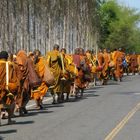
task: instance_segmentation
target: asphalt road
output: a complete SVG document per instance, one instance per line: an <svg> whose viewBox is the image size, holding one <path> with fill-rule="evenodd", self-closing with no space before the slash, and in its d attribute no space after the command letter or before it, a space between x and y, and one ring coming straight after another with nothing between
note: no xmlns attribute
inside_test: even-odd
<svg viewBox="0 0 140 140"><path fill-rule="evenodd" d="M56 105L52 105L51 101L47 101L44 106L45 106L45 110L36 110L30 106L29 115L25 117L19 117L15 118L17 123L13 125L5 125L7 120L2 120L3 126L0 127L0 139L3 140L140 140L140 80L140 76L138 75L136 76L128 76L123 78L123 82L119 83L112 81L111 80L107 86L100 86L92 87L85 91L83 99L79 99L77 100L71 99L71 101L63 104ZM31 104L34 102L32 101L29 103Z"/></svg>

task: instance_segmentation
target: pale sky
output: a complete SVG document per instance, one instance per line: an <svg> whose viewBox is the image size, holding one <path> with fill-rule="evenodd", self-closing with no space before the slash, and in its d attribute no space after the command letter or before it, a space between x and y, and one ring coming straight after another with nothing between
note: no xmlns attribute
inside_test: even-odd
<svg viewBox="0 0 140 140"><path fill-rule="evenodd" d="M118 0L118 2L129 7L135 8L139 10L140 12L140 0Z"/></svg>

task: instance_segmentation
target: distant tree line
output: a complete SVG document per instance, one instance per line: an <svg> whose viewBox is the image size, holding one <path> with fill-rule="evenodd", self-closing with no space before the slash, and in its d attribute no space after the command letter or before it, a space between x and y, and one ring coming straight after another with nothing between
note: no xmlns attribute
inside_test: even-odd
<svg viewBox="0 0 140 140"><path fill-rule="evenodd" d="M6 50L11 53L14 53L21 49L23 49L28 52L38 49L44 54L52 49L52 46L56 43L60 45L60 48L66 48L67 52L70 53L74 52L74 48L81 47L85 49L96 50L97 47L104 48L114 49L115 48L123 48L130 52L135 51L140 52L140 27L139 29L140 14L137 10L128 8L117 3L116 0L0 0L0 50Z"/></svg>
<svg viewBox="0 0 140 140"><path fill-rule="evenodd" d="M26 50L27 52L32 51L35 49L38 49L45 53L47 51L51 50L54 43L60 44L60 48L65 47L69 53L73 52L76 47L82 47L86 49L92 49L96 45L97 39L98 25L97 21L98 21L97 9L96 9L98 2L95 0L0 0L0 50L8 50L8 52L14 53L20 49Z"/></svg>
<svg viewBox="0 0 140 140"><path fill-rule="evenodd" d="M112 50L116 48L122 48L128 52L139 52L140 54L140 12L139 12L135 9L130 8L123 5L121 5L114 0L103 0L105 1L100 1L99 13L100 17L100 47L103 48L108 48Z"/></svg>

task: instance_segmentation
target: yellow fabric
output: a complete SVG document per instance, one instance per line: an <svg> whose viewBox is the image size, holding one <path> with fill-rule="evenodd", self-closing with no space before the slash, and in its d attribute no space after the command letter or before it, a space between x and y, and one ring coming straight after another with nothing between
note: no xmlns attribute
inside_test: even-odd
<svg viewBox="0 0 140 140"><path fill-rule="evenodd" d="M116 51L115 58L114 57L115 63L115 73L114 71L115 75L116 78L121 78L123 73L122 61L123 59L124 54L122 52L118 51Z"/></svg>
<svg viewBox="0 0 140 140"><path fill-rule="evenodd" d="M68 55L65 55L65 59L64 60L65 64L65 68L68 73L69 71L69 73L74 75L77 76L78 74L78 70L74 64L72 60L72 57Z"/></svg>
<svg viewBox="0 0 140 140"><path fill-rule="evenodd" d="M36 100L40 99L40 98L44 97L48 90L48 87L45 82L42 82L40 86L34 91L32 91L31 98L35 99Z"/></svg>
<svg viewBox="0 0 140 140"><path fill-rule="evenodd" d="M139 54L137 58L138 64L138 71L140 74L140 56Z"/></svg>
<svg viewBox="0 0 140 140"><path fill-rule="evenodd" d="M48 87L45 82L42 82L41 86L38 87L38 89L40 92L41 96L45 96L46 92L47 94L48 88Z"/></svg>
<svg viewBox="0 0 140 140"><path fill-rule="evenodd" d="M71 55L66 54L65 57L67 59L68 63L69 66L73 61L73 59Z"/></svg>
<svg viewBox="0 0 140 140"><path fill-rule="evenodd" d="M60 64L59 64L61 60L60 59L60 55L59 51L54 50L50 52L47 54L47 56L48 60L50 68L50 69L53 73L55 79L55 83L52 89L52 92L55 93L60 93L61 91L60 79L61 73L61 68Z"/></svg>
<svg viewBox="0 0 140 140"><path fill-rule="evenodd" d="M105 51L103 55L104 59L104 64L102 72L103 76L106 77L107 75L107 70L109 65L110 59L109 54L106 52Z"/></svg>
<svg viewBox="0 0 140 140"><path fill-rule="evenodd" d="M48 87L46 83L44 82L42 82L40 86L34 91L32 91L31 98L35 99L36 100L40 99L40 98L44 97L48 90ZM36 71L40 78L43 79L43 78L45 71L45 65L47 65L47 59L44 57L39 57L38 63L35 65Z"/></svg>
<svg viewBox="0 0 140 140"><path fill-rule="evenodd" d="M100 52L100 54L99 52L97 58L98 56L98 64L99 66L103 66L104 60L103 53Z"/></svg>
<svg viewBox="0 0 140 140"><path fill-rule="evenodd" d="M91 72L94 73L96 73L96 66L94 66L96 65L92 66Z"/></svg>
<svg viewBox="0 0 140 140"><path fill-rule="evenodd" d="M16 71L14 65L14 63L13 63L9 61L8 60L9 70L9 82L8 86L10 91L12 92L16 92L18 89L20 85L20 80L19 82L18 78L16 74ZM6 84L6 76L5 78L6 74L6 61L2 60L0 60L0 74L1 76L0 81L0 85L4 86L2 87L4 88Z"/></svg>
<svg viewBox="0 0 140 140"><path fill-rule="evenodd" d="M140 55L138 55L137 58L138 65L140 65Z"/></svg>
<svg viewBox="0 0 140 140"><path fill-rule="evenodd" d="M2 101L3 101L5 105L9 105L13 103L14 99L13 96L18 94L18 92L20 85L20 81L19 81L17 76L16 73L14 66L14 63L10 62L8 62L9 67L8 71L9 69L9 79L8 88L9 92L13 92L10 94L9 95L6 91L7 87L6 86L6 61L4 60L0 60L0 103L2 99ZM5 97L5 99L2 98Z"/></svg>
<svg viewBox="0 0 140 140"><path fill-rule="evenodd" d="M91 55L88 51L86 54L87 59L90 59L91 57Z"/></svg>
<svg viewBox="0 0 140 140"><path fill-rule="evenodd" d="M38 63L36 65L36 70L40 78L43 78L44 73L45 69L45 65L47 65L47 59L43 57L40 57Z"/></svg>

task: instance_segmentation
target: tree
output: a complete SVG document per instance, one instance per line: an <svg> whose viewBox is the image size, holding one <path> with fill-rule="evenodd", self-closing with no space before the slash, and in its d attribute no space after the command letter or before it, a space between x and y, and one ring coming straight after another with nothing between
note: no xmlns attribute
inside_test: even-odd
<svg viewBox="0 0 140 140"><path fill-rule="evenodd" d="M61 48L65 47L69 53L72 53L76 47L82 47L87 49L92 48L95 41L96 27L97 14L96 7L96 0L1 0L0 3L0 50L7 50L10 52L14 53L21 49L27 50L27 52L35 50L33 49L38 49L45 54L45 52L51 50L54 43L58 43Z"/></svg>
<svg viewBox="0 0 140 140"><path fill-rule="evenodd" d="M137 24L140 20L140 13L139 13L134 9L129 8L118 4L118 3L113 0L108 0L110 1L107 1L101 5L99 10L101 23L101 27L100 34L101 32L100 46L112 49L117 48L123 48L129 51L135 50L135 45L138 46L139 42L138 44L138 40L136 41L136 39L135 35L137 34L138 28ZM137 42L137 44L135 43L136 42ZM136 48L138 48L137 46Z"/></svg>

